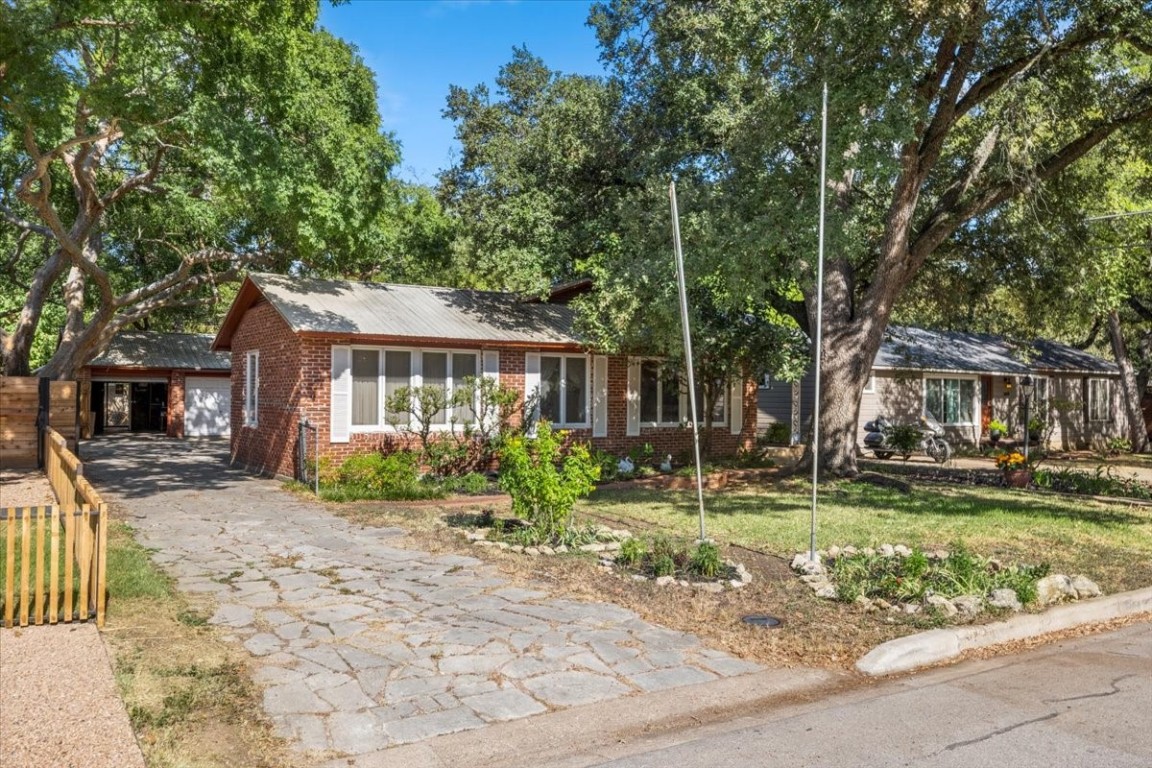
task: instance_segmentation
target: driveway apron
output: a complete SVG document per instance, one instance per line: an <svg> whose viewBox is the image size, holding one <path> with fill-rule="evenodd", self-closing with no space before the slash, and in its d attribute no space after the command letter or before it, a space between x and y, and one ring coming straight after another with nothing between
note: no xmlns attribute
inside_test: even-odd
<svg viewBox="0 0 1152 768"><path fill-rule="evenodd" d="M433 554L413 549L401 529L363 527L330 514L322 505L290 495L275 481L253 477L227 466L228 445L217 441L193 442L141 437L102 439L84 445L87 474L107 500L120 502L142 545L155 549L154 560L175 578L181 591L213 597L217 609L210 620L251 654L257 682L264 686L263 706L279 732L299 751L351 755L559 709L695 684L756 671L759 667L704 646L695 636L653 625L619 606L554 598L543 591L512 586L478 558Z"/></svg>

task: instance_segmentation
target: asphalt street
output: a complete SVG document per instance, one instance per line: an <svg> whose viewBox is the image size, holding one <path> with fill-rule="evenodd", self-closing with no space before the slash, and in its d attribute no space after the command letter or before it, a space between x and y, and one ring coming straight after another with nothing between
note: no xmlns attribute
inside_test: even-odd
<svg viewBox="0 0 1152 768"><path fill-rule="evenodd" d="M803 706L778 708L758 715L660 737L638 751L639 744L621 745L616 758L582 764L618 768L720 768L724 766L837 766L963 768L975 766L1007 766L1014 768L1146 768L1152 765L1152 624L1142 623L1103 635L1081 638L1006 657L977 661L880 682L876 685Z"/></svg>

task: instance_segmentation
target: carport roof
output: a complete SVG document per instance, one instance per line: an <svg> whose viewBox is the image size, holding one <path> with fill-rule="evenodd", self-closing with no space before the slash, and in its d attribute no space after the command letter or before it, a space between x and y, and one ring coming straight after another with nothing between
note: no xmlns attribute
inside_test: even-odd
<svg viewBox="0 0 1152 768"><path fill-rule="evenodd" d="M516 294L437 287L290 277L262 272L248 275L214 342L214 349L230 349L232 335L245 311L262 298L267 300L295 333L403 339L458 341L488 344L580 345L573 328L576 311L570 306L545 302L531 302Z"/></svg>
<svg viewBox="0 0 1152 768"><path fill-rule="evenodd" d="M889 326L873 367L884 369L908 369L1013 375L1024 375L1030 373L1070 373L1116 375L1118 370L1114 363L1061 343L1047 340L1036 340L1032 342L1013 342L1002 337L986 334L950 331L938 331L906 326Z"/></svg>
<svg viewBox="0 0 1152 768"><path fill-rule="evenodd" d="M214 371L231 371L230 353L211 350L213 335L142 331L122 331L114 337L106 350L88 364L93 367L117 367Z"/></svg>

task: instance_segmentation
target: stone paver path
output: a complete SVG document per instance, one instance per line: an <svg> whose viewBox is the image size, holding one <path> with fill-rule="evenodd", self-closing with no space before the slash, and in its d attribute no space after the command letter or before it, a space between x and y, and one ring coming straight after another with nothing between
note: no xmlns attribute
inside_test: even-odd
<svg viewBox="0 0 1152 768"><path fill-rule="evenodd" d="M87 472L107 498L125 504L142 543L156 550L154 559L177 580L181 591L211 594L218 607L211 619L254 656L257 681L264 686L264 707L279 731L301 750L352 755L557 709L694 684L755 671L757 666L703 646L695 636L651 625L619 606L551 598L546 592L509 586L494 569L471 557L434 555L404 546L402 530L358 526L283 491L275 481L252 478L226 467L227 446L142 438L93 441L84 447Z"/></svg>

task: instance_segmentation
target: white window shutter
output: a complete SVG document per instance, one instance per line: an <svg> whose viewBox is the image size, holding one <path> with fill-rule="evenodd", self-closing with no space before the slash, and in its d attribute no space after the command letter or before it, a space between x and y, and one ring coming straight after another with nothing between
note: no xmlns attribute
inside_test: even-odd
<svg viewBox="0 0 1152 768"><path fill-rule="evenodd" d="M333 345L331 352L330 433L330 443L349 443L351 413L351 387L352 383L351 366L351 347Z"/></svg>
<svg viewBox="0 0 1152 768"><path fill-rule="evenodd" d="M499 382L499 372L500 354L498 350L484 350L482 353L482 376L497 383ZM496 408L492 408L487 420L488 422L485 426L492 429L496 429L499 425L499 414L495 412Z"/></svg>
<svg viewBox="0 0 1152 768"><path fill-rule="evenodd" d="M594 356L593 361L593 437L606 437L608 433L608 356Z"/></svg>
<svg viewBox="0 0 1152 768"><path fill-rule="evenodd" d="M641 364L639 360L630 359L628 363L627 380L627 414L626 435L631 436L636 436L640 434L640 380Z"/></svg>
<svg viewBox="0 0 1152 768"><path fill-rule="evenodd" d="M530 436L535 436L535 429L540 413L538 396L540 385L540 353L526 353L525 362L524 393L524 400L525 404L532 402L532 413L525 413L525 417L531 421L531 428L528 432Z"/></svg>
<svg viewBox="0 0 1152 768"><path fill-rule="evenodd" d="M741 434L743 426L744 386L744 379L739 377L731 382L729 392L729 402L730 428L731 434Z"/></svg>
<svg viewBox="0 0 1152 768"><path fill-rule="evenodd" d="M499 350L486 350L482 352L482 366L483 376L498 381L499 377L500 354Z"/></svg>

